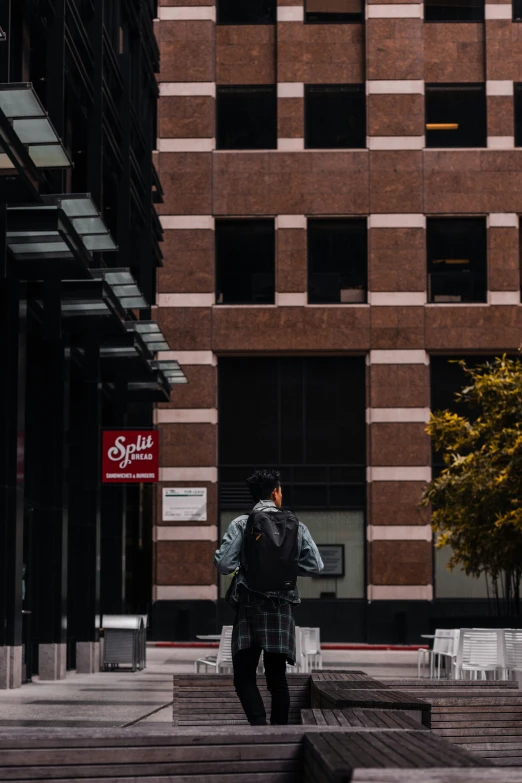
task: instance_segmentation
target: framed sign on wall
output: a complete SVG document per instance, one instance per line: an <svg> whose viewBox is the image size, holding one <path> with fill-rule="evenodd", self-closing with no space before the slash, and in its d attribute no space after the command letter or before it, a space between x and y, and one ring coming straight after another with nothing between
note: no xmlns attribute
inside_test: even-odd
<svg viewBox="0 0 522 783"><path fill-rule="evenodd" d="M192 487L163 488L163 498L162 521L207 521L207 488Z"/></svg>
<svg viewBox="0 0 522 783"><path fill-rule="evenodd" d="M317 544L318 549L324 564L324 570L314 578L343 578L345 574L344 549L344 544Z"/></svg>

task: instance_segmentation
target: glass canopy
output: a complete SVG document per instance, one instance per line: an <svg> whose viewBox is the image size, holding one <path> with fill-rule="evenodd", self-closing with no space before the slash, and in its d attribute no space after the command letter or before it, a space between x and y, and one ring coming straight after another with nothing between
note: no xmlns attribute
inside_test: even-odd
<svg viewBox="0 0 522 783"><path fill-rule="evenodd" d="M29 155L36 167L41 168L67 168L71 166L71 162L31 83L0 84L0 110L10 123L20 142L27 147ZM13 163L6 151L0 149L0 168L13 168Z"/></svg>
<svg viewBox="0 0 522 783"><path fill-rule="evenodd" d="M54 204L62 209L70 220L75 230L80 236L86 248L91 252L110 252L118 249L90 194L61 194L43 197L44 202L48 204Z"/></svg>
<svg viewBox="0 0 522 783"><path fill-rule="evenodd" d="M135 331L140 335L150 351L153 352L170 350L170 347L156 321L133 321L125 324L126 328L130 331Z"/></svg>
<svg viewBox="0 0 522 783"><path fill-rule="evenodd" d="M187 379L177 360L154 360L149 363L153 369L161 371L168 381L170 385L177 384L188 383Z"/></svg>
<svg viewBox="0 0 522 783"><path fill-rule="evenodd" d="M128 268L121 268L119 269L91 269L92 276L96 279L103 279L112 289L115 295L124 309L146 309L150 306L143 295L132 274Z"/></svg>

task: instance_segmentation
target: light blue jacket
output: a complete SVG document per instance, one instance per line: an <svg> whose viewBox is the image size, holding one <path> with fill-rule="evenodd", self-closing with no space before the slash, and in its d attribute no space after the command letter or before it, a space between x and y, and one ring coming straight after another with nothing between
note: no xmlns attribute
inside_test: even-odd
<svg viewBox="0 0 522 783"><path fill-rule="evenodd" d="M220 573L226 575L233 573L239 568L244 533L249 515L241 515L231 522L222 540L220 548L215 552L214 563ZM319 574L324 568L323 561L307 527L299 521L298 536L298 576L310 576ZM297 589L273 592L263 594L270 597L275 597L296 604L301 603ZM258 502L254 507L254 511L267 508L276 511L280 511L273 501L267 500ZM235 586L236 592L239 585L249 588L244 573L240 570L238 574Z"/></svg>

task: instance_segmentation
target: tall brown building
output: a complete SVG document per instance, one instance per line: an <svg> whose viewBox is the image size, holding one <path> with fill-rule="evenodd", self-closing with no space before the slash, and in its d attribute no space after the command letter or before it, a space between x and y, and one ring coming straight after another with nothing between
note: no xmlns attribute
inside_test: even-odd
<svg viewBox="0 0 522 783"><path fill-rule="evenodd" d="M216 543L230 519L249 508L244 480L254 466L276 465L282 470L285 499L308 525L328 560L328 575L301 585L300 624L320 625L327 640L416 641L420 632L450 616L473 619L484 615L484 584L445 571L445 553L434 553L428 515L417 507L423 487L432 474L432 454L425 428L430 408L450 404L462 377L448 357L479 357L518 349L522 334L519 262L519 215L522 211L522 14L516 2L469 0L384 0L276 0L161 0L157 30L161 53L158 165L166 196L160 214L165 234L165 264L159 277L158 319L190 381L156 411L163 438L163 467L155 526L154 631L156 638L188 638L213 630L228 617L223 598L227 580L219 582L211 562ZM191 498L175 497L175 488L207 489L207 512Z"/></svg>

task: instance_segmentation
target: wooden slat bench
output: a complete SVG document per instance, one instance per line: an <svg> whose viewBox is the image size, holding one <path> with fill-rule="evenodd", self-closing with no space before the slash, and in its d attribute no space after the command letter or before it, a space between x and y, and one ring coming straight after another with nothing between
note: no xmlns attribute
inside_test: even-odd
<svg viewBox="0 0 522 783"><path fill-rule="evenodd" d="M312 681L311 700L311 706L324 709L364 708L371 709L395 709L407 711L412 717L428 727L430 726L430 704L414 696L384 687L383 689L359 688L359 682L325 681L318 678L318 674L314 673L310 676Z"/></svg>
<svg viewBox="0 0 522 783"><path fill-rule="evenodd" d="M394 685L429 702L431 706L432 731L465 749L470 750L497 765L508 766L522 766L522 694L516 681L419 681L411 682L394 680Z"/></svg>
<svg viewBox="0 0 522 783"><path fill-rule="evenodd" d="M301 710L301 720L303 725L336 726L349 727L361 729L416 730L427 730L422 724L410 717L407 713L396 710L360 709L339 709L325 710L317 708Z"/></svg>
<svg viewBox="0 0 522 783"><path fill-rule="evenodd" d="M144 736L125 730L85 730L56 732L7 738L0 734L0 780L28 783L41 780L65 783L96 781L106 783L150 783L154 782L177 783L251 783L302 783L304 729L296 725L281 733L281 727L263 727L262 731L252 729L226 729L215 727L210 730L179 729L169 735Z"/></svg>
<svg viewBox="0 0 522 783"><path fill-rule="evenodd" d="M232 675L175 675L173 691L173 725L180 726L244 725L249 726L234 688ZM289 723L300 724L301 709L310 708L310 675L290 674L288 678L290 694L290 706ZM264 677L260 676L258 680L268 719L270 714L270 705L271 697L265 685Z"/></svg>
<svg viewBox="0 0 522 783"><path fill-rule="evenodd" d="M361 769L390 769L401 770L415 768L418 772L417 781L423 781L421 770L428 768L464 768L473 769L488 766L486 762L434 736L429 732L342 732L332 731L305 735L304 748L304 783L342 783L355 779L355 771ZM400 773L395 780L401 781Z"/></svg>
<svg viewBox="0 0 522 783"><path fill-rule="evenodd" d="M354 772L351 779L352 783L522 783L522 770L513 768L505 769L485 768L487 769L471 768L450 769L446 768L431 768L420 770L411 770L381 769L375 770L359 769Z"/></svg>

